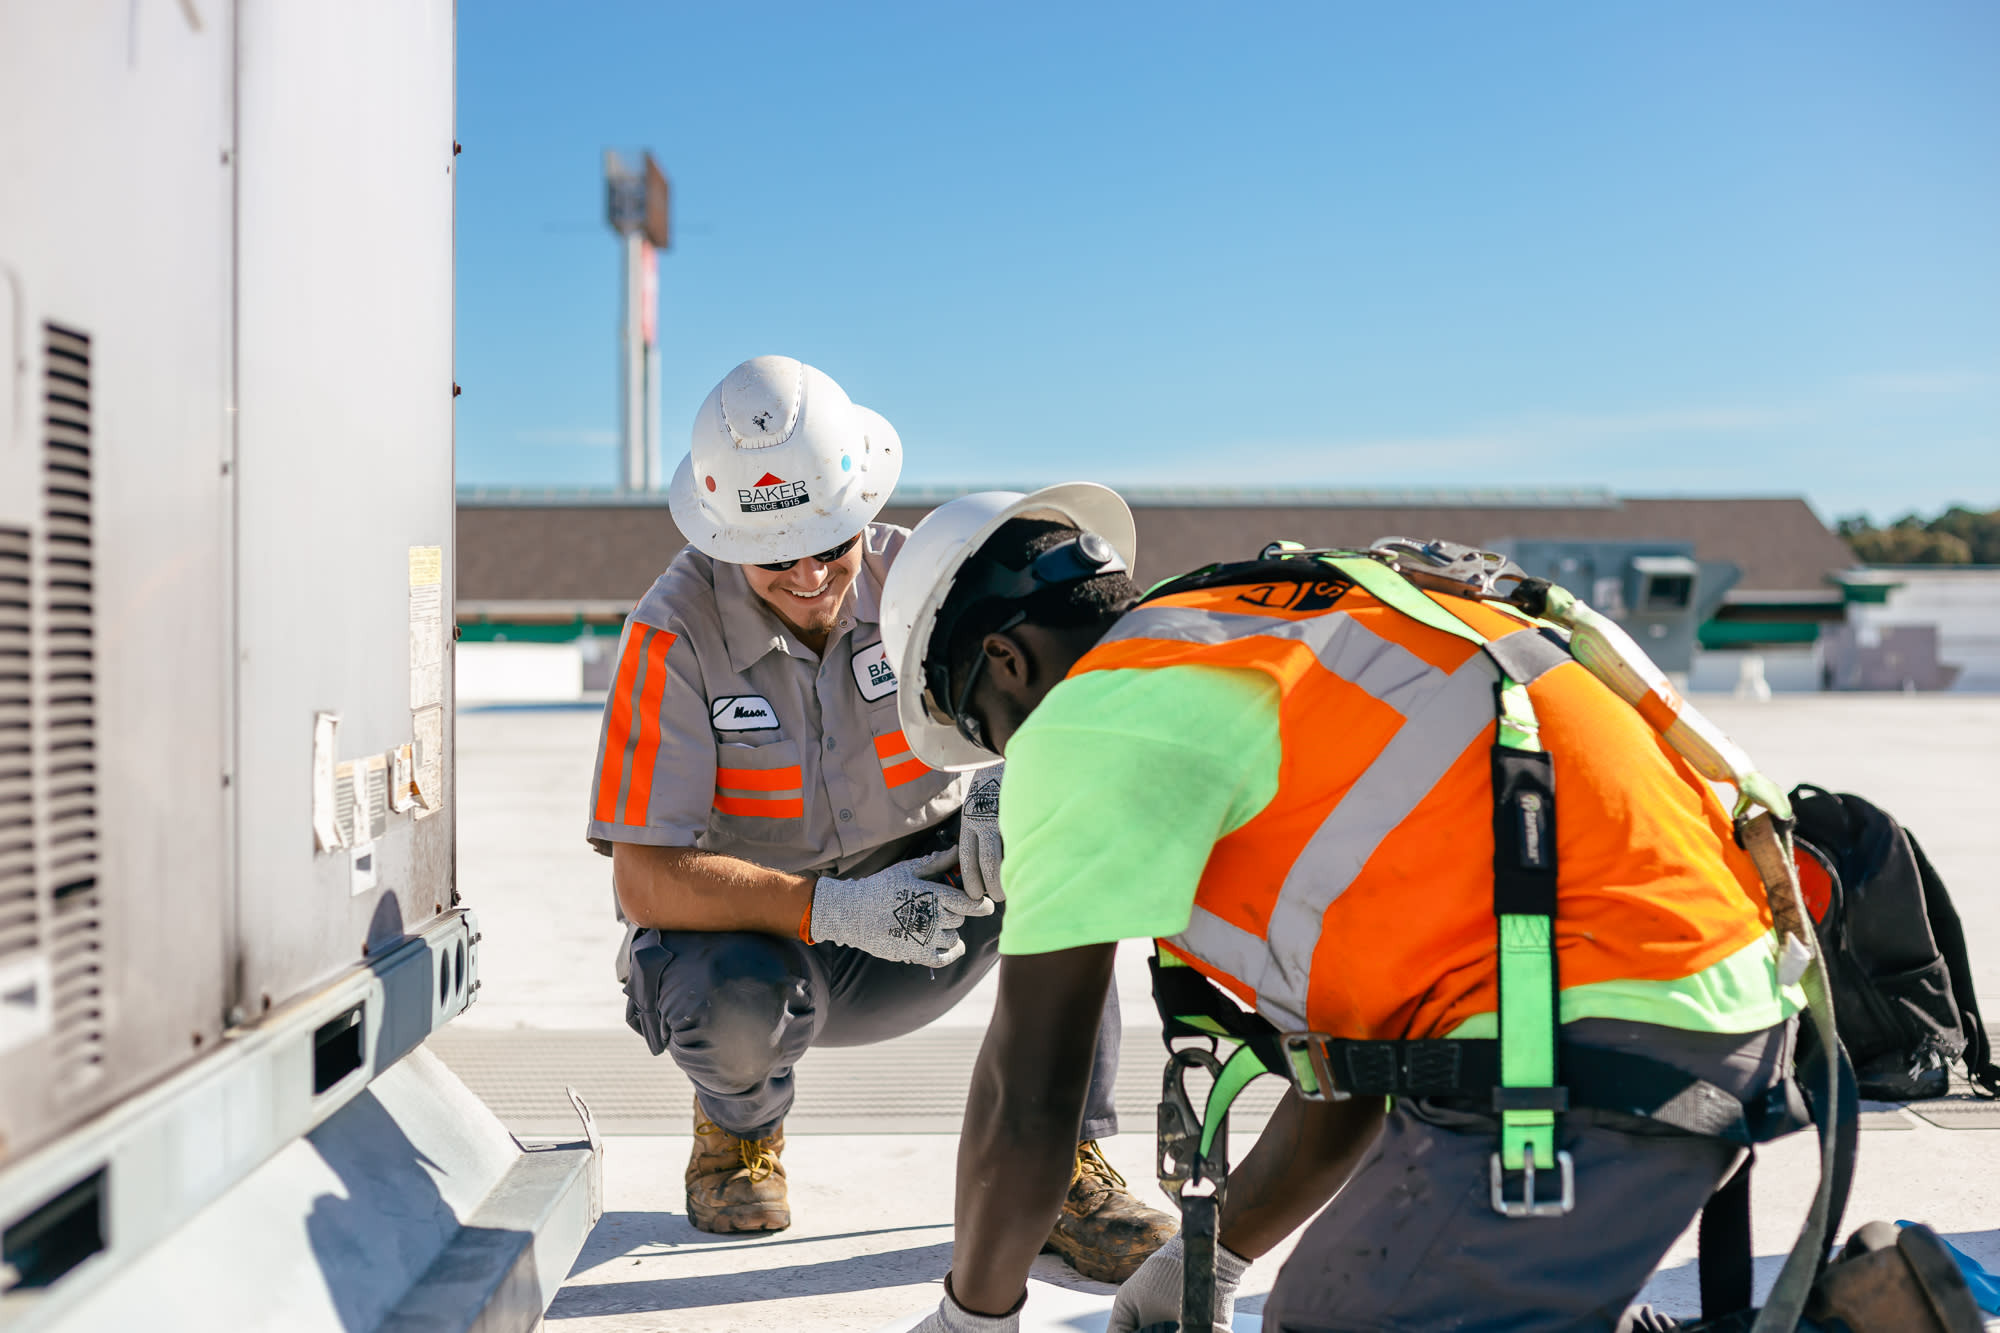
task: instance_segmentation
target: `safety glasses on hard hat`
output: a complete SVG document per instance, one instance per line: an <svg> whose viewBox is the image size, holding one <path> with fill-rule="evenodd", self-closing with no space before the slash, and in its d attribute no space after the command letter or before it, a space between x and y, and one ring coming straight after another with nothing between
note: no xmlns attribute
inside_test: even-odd
<svg viewBox="0 0 2000 1333"><path fill-rule="evenodd" d="M815 554L809 557L823 564L831 564L845 556L861 539L863 533L858 533L836 546ZM798 558L775 562L757 562L757 568L773 572L782 572L790 569L800 562Z"/></svg>
<svg viewBox="0 0 2000 1333"><path fill-rule="evenodd" d="M959 617L973 606L990 599L1018 601L1048 587L1078 582L1103 574L1127 571L1128 567L1108 541L1097 533L1086 531L1036 556L1024 570L1013 570L991 562L975 573L961 570L964 593L959 609L948 623L940 616L929 642L933 649L941 642L948 648ZM985 738L983 723L965 711L987 662L984 653L977 655L964 683L955 696L950 689L950 664L932 661L926 653L923 704L934 719L949 723L972 745L990 751L994 748ZM1019 609L990 633L1005 633L1021 625L1028 614ZM958 601L961 586L953 586L952 597Z"/></svg>

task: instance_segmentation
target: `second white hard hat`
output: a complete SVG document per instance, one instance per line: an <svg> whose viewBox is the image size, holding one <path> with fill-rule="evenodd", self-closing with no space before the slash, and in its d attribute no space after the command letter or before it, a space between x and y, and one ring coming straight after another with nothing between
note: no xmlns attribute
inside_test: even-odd
<svg viewBox="0 0 2000 1333"><path fill-rule="evenodd" d="M693 545L715 559L742 564L796 559L833 547L862 530L887 504L901 470L902 448L894 428L879 414L853 403L835 381L815 368L788 357L762 356L739 364L714 388L696 415L688 454L679 465L667 491L674 522Z"/></svg>
<svg viewBox="0 0 2000 1333"><path fill-rule="evenodd" d="M898 717L912 754L934 768L949 771L975 769L998 762L1000 756L969 741L949 718L940 718L925 704L925 663L940 611L961 569L1005 522L1017 517L1052 519L1104 537L1129 570L1136 565L1136 529L1130 510L1116 491L1093 483L1067 483L1028 493L998 491L973 493L945 503L920 521L898 553L884 582L881 600L881 624L885 654L898 676Z"/></svg>

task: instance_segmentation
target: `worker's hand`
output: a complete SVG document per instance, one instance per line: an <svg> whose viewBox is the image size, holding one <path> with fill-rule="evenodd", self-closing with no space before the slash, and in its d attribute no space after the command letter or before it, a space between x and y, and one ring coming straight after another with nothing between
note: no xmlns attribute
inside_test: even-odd
<svg viewBox="0 0 2000 1333"><path fill-rule="evenodd" d="M1184 1250L1181 1236L1177 1234L1145 1261L1119 1289L1106 1333L1132 1333L1159 1323L1179 1324L1183 1289ZM1216 1247L1214 1333L1231 1333L1235 1295L1240 1282L1250 1263L1218 1243Z"/></svg>
<svg viewBox="0 0 2000 1333"><path fill-rule="evenodd" d="M1020 1311L1026 1298L1011 1311L1002 1315L985 1315L966 1310L957 1304L947 1284L946 1293L941 1300L938 1309L910 1329L908 1333L1017 1333L1020 1328Z"/></svg>
<svg viewBox="0 0 2000 1333"><path fill-rule="evenodd" d="M955 870L960 855L956 847L897 863L873 875L855 879L821 878L816 882L808 930L815 941L830 940L889 960L939 968L958 960L966 950L957 930L965 918L989 915L996 905L971 897L948 884L933 882L930 877Z"/></svg>
<svg viewBox="0 0 2000 1333"><path fill-rule="evenodd" d="M959 866L967 895L1004 901L1001 879L1002 841L998 822L1000 794L1005 765L1001 763L974 772L969 795L962 808L960 821Z"/></svg>

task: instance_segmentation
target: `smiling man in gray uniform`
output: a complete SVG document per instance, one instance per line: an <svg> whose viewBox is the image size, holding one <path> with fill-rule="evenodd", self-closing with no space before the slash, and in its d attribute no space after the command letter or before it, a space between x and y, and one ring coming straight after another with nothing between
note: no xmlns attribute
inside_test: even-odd
<svg viewBox="0 0 2000 1333"><path fill-rule="evenodd" d="M897 679L881 648L881 584L907 531L875 521L900 473L901 445L886 419L856 404L824 373L788 358L762 357L736 367L704 402L668 499L689 542L628 618L605 714L587 836L612 858L618 903L630 927L620 963L629 1021L656 1054L668 1053L697 1088L695 1143L686 1178L689 1219L706 1232L774 1231L790 1225L781 1125L794 1097L793 1064L809 1046L870 1044L921 1029L960 1000L997 961L1000 914L999 766L972 773L938 772L912 756L897 717ZM1174 1232L1172 1218L1137 1202L1094 1144L1117 1128L1112 1098L1120 1029L1114 996L1099 1024L1093 1073L1069 1199L1048 1243L1087 1276L1118 1282Z"/></svg>

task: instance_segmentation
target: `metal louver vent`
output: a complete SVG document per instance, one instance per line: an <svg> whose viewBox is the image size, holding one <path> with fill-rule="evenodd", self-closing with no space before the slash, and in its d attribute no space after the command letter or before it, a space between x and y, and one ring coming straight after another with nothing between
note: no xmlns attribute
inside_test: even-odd
<svg viewBox="0 0 2000 1333"><path fill-rule="evenodd" d="M32 693L31 620L31 542L27 530L0 527L0 968L17 959L33 955L39 944L39 907L36 887L31 713Z"/></svg>
<svg viewBox="0 0 2000 1333"><path fill-rule="evenodd" d="M54 1021L59 1086L67 1094L82 1090L102 1075L104 1020L100 900L97 881L97 839L93 595L91 366L89 337L51 324L46 327L44 518L41 599L42 647L39 672L42 865L52 914L47 948L53 973Z"/></svg>

